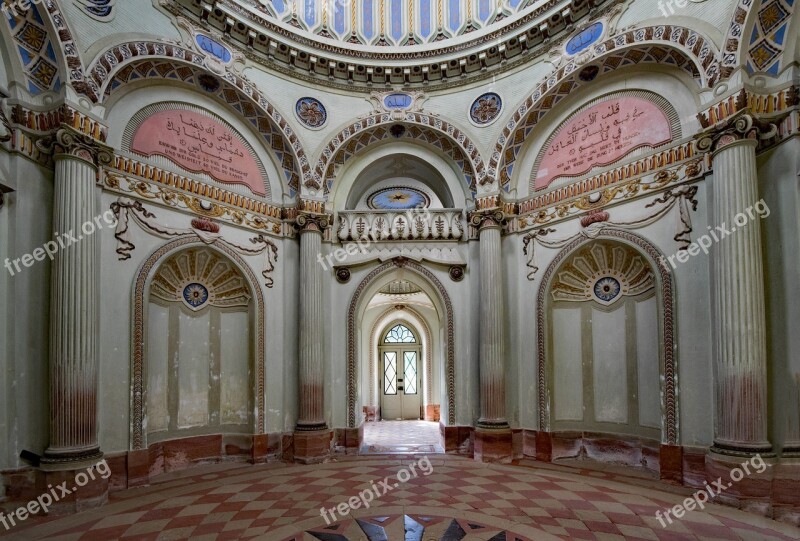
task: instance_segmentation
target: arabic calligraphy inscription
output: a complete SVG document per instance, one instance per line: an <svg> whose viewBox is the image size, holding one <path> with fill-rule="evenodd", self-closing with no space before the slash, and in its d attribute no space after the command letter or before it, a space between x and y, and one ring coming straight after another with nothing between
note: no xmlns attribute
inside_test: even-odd
<svg viewBox="0 0 800 541"><path fill-rule="evenodd" d="M565 176L572 177L588 173L593 167L610 165L642 146L657 147L672 141L673 137L671 122L663 110L647 99L635 97L620 97L603 101L582 112L561 126L555 136L543 150L543 157L539 166L535 183L536 190L546 189L556 178Z"/></svg>
<svg viewBox="0 0 800 541"><path fill-rule="evenodd" d="M146 119L135 132L131 146L132 151L148 157L155 155L163 156L186 170L197 173L204 173L221 182L246 185L254 194L265 196L266 193L260 167L252 152L240 138L232 130L213 118L193 111L178 109L173 109L156 113Z"/></svg>

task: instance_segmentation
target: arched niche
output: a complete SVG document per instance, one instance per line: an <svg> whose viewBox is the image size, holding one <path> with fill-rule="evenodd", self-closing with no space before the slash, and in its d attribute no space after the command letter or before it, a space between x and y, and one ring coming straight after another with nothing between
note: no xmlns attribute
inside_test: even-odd
<svg viewBox="0 0 800 541"><path fill-rule="evenodd" d="M208 434L261 434L264 430L264 393L265 311L263 294L252 271L237 254L223 245L206 245L194 236L178 237L153 252L139 268L133 290L133 312L132 407L131 450L146 449L152 442Z"/></svg>
<svg viewBox="0 0 800 541"><path fill-rule="evenodd" d="M542 432L574 431L597 432L652 439L657 437L662 445L678 446L679 440L673 278L662 256L652 244L636 234L613 229L602 229L594 239L577 238L560 252L546 270L537 297L539 424ZM607 372L601 375L607 387L599 392L614 405L620 405L624 395L626 403L621 409L606 411L598 418L596 408L584 408L587 397L596 403L597 384L584 385L598 367ZM645 425L633 426L631 421L642 417L642 404L647 408ZM635 394L638 415L631 416L631 398ZM640 401L640 382L648 396ZM620 377L624 368L625 380L609 380L610 376ZM625 390L621 396L610 395L611 390L618 393L624 384ZM559 404L558 387L567 399ZM639 374L648 376L639 382ZM569 373L575 376L569 384ZM591 420L584 416L595 413Z"/></svg>
<svg viewBox="0 0 800 541"><path fill-rule="evenodd" d="M364 197L373 191L374 183L386 180L400 180L404 177L411 179L436 196L445 208L467 208L471 201L471 195L462 174L451 160L425 145L402 141L387 140L370 147L363 152L355 155L339 169L328 200L329 210L338 211L356 208ZM399 160L405 160L409 165L410 171L406 174L393 172L392 167Z"/></svg>
<svg viewBox="0 0 800 541"><path fill-rule="evenodd" d="M267 200L278 204L291 201L290 190L285 181L285 175L279 160L266 146L262 137L242 118L217 102L177 83L169 86L147 80L128 84L114 92L106 103L106 121L110 127L107 144L118 150L119 154L203 181L210 185L249 197ZM145 120L139 117L155 114L167 108L190 110L230 127L234 137L251 149L254 157L264 176L266 196L256 194L246 186L239 183L221 182L203 172L193 172L162 156L146 157L130 150L130 141L137 124Z"/></svg>

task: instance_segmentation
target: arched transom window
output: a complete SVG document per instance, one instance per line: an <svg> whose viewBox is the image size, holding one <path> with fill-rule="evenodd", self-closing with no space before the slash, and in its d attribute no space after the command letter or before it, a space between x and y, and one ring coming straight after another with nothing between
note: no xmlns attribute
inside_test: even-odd
<svg viewBox="0 0 800 541"><path fill-rule="evenodd" d="M396 344L400 343L407 344L413 344L418 342L414 334L409 328L402 324L398 324L388 331L384 339L384 343L389 344Z"/></svg>

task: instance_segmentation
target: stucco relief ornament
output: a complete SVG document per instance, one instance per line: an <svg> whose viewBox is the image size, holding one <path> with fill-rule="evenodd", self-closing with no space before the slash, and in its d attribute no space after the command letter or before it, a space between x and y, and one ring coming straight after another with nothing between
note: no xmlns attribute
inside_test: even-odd
<svg viewBox="0 0 800 541"><path fill-rule="evenodd" d="M388 113L393 121L400 121L404 119L407 113L414 112L420 112L423 110L422 105L427 99L424 93L415 91L397 91L372 92L367 99L373 106L373 114L380 113Z"/></svg>
<svg viewBox="0 0 800 541"><path fill-rule="evenodd" d="M473 122L478 125L487 125L494 121L499 115L502 109L502 100L498 94L491 92L482 95L475 100L470 109L470 117Z"/></svg>
<svg viewBox="0 0 800 541"><path fill-rule="evenodd" d="M268 288L274 287L274 279L269 275L274 271L278 256L278 247L263 235L259 235L249 240L253 247L240 245L225 239L220 232L220 226L206 217L192 219L190 228L173 228L160 224L154 214L145 208L142 202L124 197L120 197L116 202L111 204L111 208L117 219L117 226L115 234L118 244L116 251L120 261L131 259L131 254L136 248L131 239L130 225L132 221L149 234L165 239L180 237L194 237L208 245L221 244L242 255L255 255L264 254L265 262L262 274L265 280L264 285Z"/></svg>
<svg viewBox="0 0 800 541"><path fill-rule="evenodd" d="M317 99L309 97L305 97L298 100L295 107L295 111L298 118L303 124L312 129L320 128L327 122L327 111L323 104Z"/></svg>

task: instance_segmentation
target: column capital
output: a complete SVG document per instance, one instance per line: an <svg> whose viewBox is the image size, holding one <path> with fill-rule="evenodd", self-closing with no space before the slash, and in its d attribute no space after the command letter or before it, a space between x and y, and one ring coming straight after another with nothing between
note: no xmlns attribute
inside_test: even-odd
<svg viewBox="0 0 800 541"><path fill-rule="evenodd" d="M72 156L88 162L97 167L111 163L114 155L113 149L107 145L87 135L76 130L65 124L55 133L54 149L56 157L60 155L65 156Z"/></svg>
<svg viewBox="0 0 800 541"><path fill-rule="evenodd" d="M753 141L759 145L772 139L778 134L776 125L762 120L756 117L750 112L745 110L722 122L704 131L697 137L699 150L715 153L732 144L743 141Z"/></svg>
<svg viewBox="0 0 800 541"><path fill-rule="evenodd" d="M327 214L320 214L301 211L297 214L295 222L296 227L300 233L315 232L324 233L326 229L330 228L331 224L331 217Z"/></svg>
<svg viewBox="0 0 800 541"><path fill-rule="evenodd" d="M501 229L506 221L505 213L499 208L495 208L476 211L470 214L470 221L471 225L480 231L487 229Z"/></svg>

